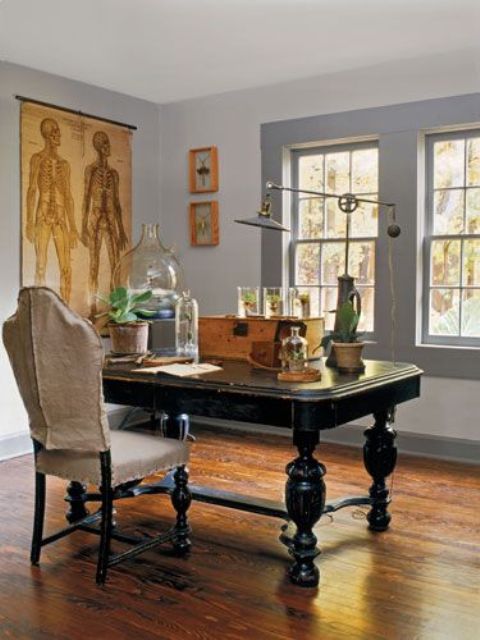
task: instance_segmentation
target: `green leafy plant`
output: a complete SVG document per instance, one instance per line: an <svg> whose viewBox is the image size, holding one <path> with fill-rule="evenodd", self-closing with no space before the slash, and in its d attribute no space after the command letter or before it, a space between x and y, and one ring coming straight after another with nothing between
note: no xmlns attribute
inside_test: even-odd
<svg viewBox="0 0 480 640"><path fill-rule="evenodd" d="M110 307L105 311L96 317L108 316L110 322L118 324L127 324L141 321L148 317L154 316L155 312L142 307L142 305L150 300L152 296L152 290L146 290L140 293L134 293L123 287L118 287L111 292L107 298L99 297L100 300Z"/></svg>
<svg viewBox="0 0 480 640"><path fill-rule="evenodd" d="M325 348L332 342L347 343L354 343L359 342L359 338L362 334L357 332L360 315L355 310L352 303L349 301L345 301L337 311L338 329L323 337L320 345Z"/></svg>
<svg viewBox="0 0 480 640"><path fill-rule="evenodd" d="M242 299L244 304L247 305L253 306L255 305L257 301L256 294L252 292L247 292L243 294Z"/></svg>
<svg viewBox="0 0 480 640"><path fill-rule="evenodd" d="M277 294L271 294L267 295L267 300L270 307L271 311L275 312L278 310L281 300L281 296Z"/></svg>

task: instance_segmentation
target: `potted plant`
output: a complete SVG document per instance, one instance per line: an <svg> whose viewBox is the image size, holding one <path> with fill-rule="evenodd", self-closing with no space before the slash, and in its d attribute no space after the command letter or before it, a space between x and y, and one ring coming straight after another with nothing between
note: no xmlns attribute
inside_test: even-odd
<svg viewBox="0 0 480 640"><path fill-rule="evenodd" d="M301 307L301 316L304 320L305 319L310 317L310 293L306 292L301 292L298 297Z"/></svg>
<svg viewBox="0 0 480 640"><path fill-rule="evenodd" d="M279 313L281 300L282 300L281 296L278 294L269 294L267 297L267 302L269 311L268 315L278 315Z"/></svg>
<svg viewBox="0 0 480 640"><path fill-rule="evenodd" d="M108 324L111 340L111 351L118 354L141 354L148 351L148 322L145 318L154 316L156 312L141 307L144 303L148 302L152 296L152 290L146 290L139 293L134 293L123 287L118 287L112 291L107 299L99 297L109 308L97 317L108 316Z"/></svg>
<svg viewBox="0 0 480 640"><path fill-rule="evenodd" d="M248 291L243 294L242 300L245 313L246 317L254 314L257 303L257 298L256 294L252 291Z"/></svg>
<svg viewBox="0 0 480 640"><path fill-rule="evenodd" d="M362 351L365 343L358 339L362 334L358 333L357 330L359 319L359 315L354 308L352 302L347 301L341 305L337 311L337 329L323 338L321 344L325 349L330 343L335 352L338 371L348 373L363 372L365 368L362 359Z"/></svg>

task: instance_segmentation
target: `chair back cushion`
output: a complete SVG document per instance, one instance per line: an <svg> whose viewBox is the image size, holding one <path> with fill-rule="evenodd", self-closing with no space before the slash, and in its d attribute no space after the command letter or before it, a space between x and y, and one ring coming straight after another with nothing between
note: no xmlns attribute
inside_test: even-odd
<svg viewBox="0 0 480 640"><path fill-rule="evenodd" d="M100 338L92 324L70 309L54 291L44 287L26 287L19 292L17 312L3 324L3 339L25 407L28 413L32 438L38 441L47 449L67 449L96 452L110 449L110 433L103 400L102 382L103 350Z"/></svg>

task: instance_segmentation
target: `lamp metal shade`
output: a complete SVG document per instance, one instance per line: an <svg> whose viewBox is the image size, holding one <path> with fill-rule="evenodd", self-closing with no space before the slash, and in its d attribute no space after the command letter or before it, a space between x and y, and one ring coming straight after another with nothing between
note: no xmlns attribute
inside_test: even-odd
<svg viewBox="0 0 480 640"><path fill-rule="evenodd" d="M270 217L263 214L258 214L255 216L250 218L239 220L235 220L236 223L248 225L258 227L265 229L275 230L280 231L289 232L290 230L278 222L277 222Z"/></svg>

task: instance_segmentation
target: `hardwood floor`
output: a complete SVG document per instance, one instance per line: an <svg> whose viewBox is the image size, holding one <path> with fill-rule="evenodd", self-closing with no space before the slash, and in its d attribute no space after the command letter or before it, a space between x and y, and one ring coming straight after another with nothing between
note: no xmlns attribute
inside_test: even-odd
<svg viewBox="0 0 480 640"><path fill-rule="evenodd" d="M392 528L384 534L369 533L361 510L346 509L335 514L333 522L324 516L316 530L323 552L318 561L321 575L319 590L307 590L292 586L284 576L288 560L286 549L277 541L280 521L197 503L191 505L192 555L181 560L158 549L111 570L106 588L95 587L95 566L98 538L79 532L44 549L40 568L31 568L28 560L32 518L33 469L31 456L0 463L0 501L2 517L0 536L0 638L56 639L99 639L228 640L378 639L473 640L478 637L480 600L480 479L477 467L401 456L395 473ZM295 454L287 438L202 428L194 445L191 466L191 481L276 499L283 495L285 465ZM322 444L316 454L327 467L327 499L363 492L369 482L358 449ZM119 503L117 519L121 529L151 533L173 522L173 510L164 496L147 496ZM47 485L47 532L63 525L65 482L49 477Z"/></svg>

